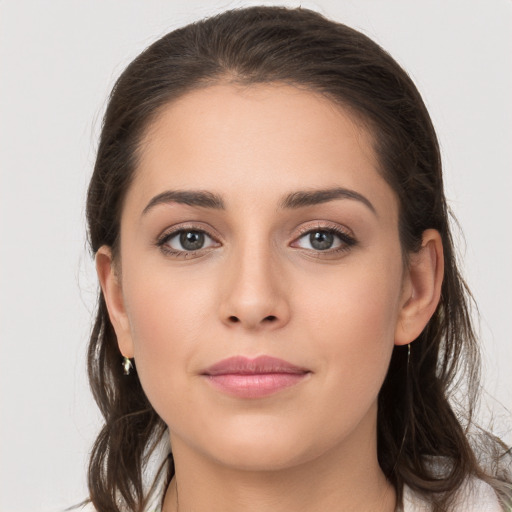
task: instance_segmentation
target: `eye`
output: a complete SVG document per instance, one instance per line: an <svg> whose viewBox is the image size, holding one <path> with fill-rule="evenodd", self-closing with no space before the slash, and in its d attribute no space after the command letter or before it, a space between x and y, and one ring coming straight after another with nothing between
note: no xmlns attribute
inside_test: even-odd
<svg viewBox="0 0 512 512"><path fill-rule="evenodd" d="M158 245L164 250L172 254L186 253L190 253L218 245L216 241L205 232L197 229L182 229L166 234L158 241Z"/></svg>
<svg viewBox="0 0 512 512"><path fill-rule="evenodd" d="M292 246L315 251L336 252L346 250L350 247L356 244L356 240L351 236L339 229L328 227L330 228L319 228L308 230L293 243Z"/></svg>

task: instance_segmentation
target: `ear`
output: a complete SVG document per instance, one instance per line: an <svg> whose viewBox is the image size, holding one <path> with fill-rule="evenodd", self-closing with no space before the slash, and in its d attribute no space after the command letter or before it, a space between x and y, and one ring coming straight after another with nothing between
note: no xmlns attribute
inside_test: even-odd
<svg viewBox="0 0 512 512"><path fill-rule="evenodd" d="M113 260L111 248L107 246L103 246L96 252L96 268L98 276L107 307L110 319L115 331L120 351L124 357L132 358L134 353L130 325L125 307L119 273L116 270L116 266Z"/></svg>
<svg viewBox="0 0 512 512"><path fill-rule="evenodd" d="M405 275L400 310L395 335L395 345L405 345L416 339L421 333L434 313L440 300L444 269L444 262L442 241L439 232L433 229L428 229L423 234L421 247L419 251L411 254L409 265Z"/></svg>

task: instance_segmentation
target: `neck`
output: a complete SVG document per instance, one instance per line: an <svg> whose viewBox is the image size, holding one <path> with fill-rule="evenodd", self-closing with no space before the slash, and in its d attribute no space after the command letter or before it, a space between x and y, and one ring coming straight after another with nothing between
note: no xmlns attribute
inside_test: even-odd
<svg viewBox="0 0 512 512"><path fill-rule="evenodd" d="M376 441L354 450L333 449L312 460L281 469L265 471L253 471L227 467L197 453L173 439L173 450L176 474L166 493L163 512L336 512L340 511L353 512L371 511L382 512L394 512L396 499L394 488L386 479L377 461Z"/></svg>

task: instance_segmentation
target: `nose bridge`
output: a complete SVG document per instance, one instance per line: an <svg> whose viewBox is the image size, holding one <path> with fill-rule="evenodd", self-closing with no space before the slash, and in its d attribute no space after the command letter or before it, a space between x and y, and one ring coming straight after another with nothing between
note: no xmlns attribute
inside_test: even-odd
<svg viewBox="0 0 512 512"><path fill-rule="evenodd" d="M221 308L221 314L223 321L230 325L239 324L247 328L253 329L271 325L275 327L287 323L289 316L289 310L287 298L279 277L281 273L279 259L273 248L269 238L263 235L256 236L253 231L253 236L245 236L234 245L228 262L229 270L229 277L225 282L224 298Z"/></svg>

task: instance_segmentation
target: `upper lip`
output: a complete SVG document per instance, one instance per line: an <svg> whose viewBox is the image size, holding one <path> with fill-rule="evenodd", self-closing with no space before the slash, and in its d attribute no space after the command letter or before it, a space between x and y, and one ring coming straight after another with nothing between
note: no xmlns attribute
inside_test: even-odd
<svg viewBox="0 0 512 512"><path fill-rule="evenodd" d="M211 376L232 374L245 375L268 374L278 373L301 374L310 372L305 368L299 367L281 359L264 355L252 359L242 356L236 356L227 358L216 363L204 370L201 374Z"/></svg>

